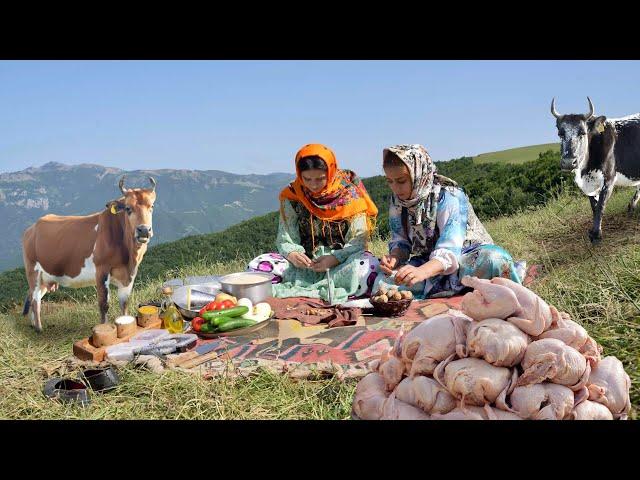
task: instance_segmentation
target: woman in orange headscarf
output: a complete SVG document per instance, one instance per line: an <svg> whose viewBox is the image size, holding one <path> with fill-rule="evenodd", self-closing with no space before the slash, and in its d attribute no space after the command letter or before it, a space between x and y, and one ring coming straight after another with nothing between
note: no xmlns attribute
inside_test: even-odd
<svg viewBox="0 0 640 480"><path fill-rule="evenodd" d="M331 296L334 303L345 302L347 297L368 295L375 279L378 261L370 252L366 251L378 211L358 176L352 171L339 169L334 153L324 145L310 144L300 149L295 157L296 179L280 192L280 217L276 244L279 254L262 255L250 263L249 267L254 270L274 272L282 281L273 285L274 297L303 296L328 300L329 296L326 270L329 269Z"/></svg>

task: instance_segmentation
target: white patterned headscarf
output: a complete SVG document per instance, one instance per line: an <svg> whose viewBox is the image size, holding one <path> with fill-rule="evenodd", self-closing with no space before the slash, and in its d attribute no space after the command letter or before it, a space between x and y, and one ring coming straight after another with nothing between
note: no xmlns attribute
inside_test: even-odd
<svg viewBox="0 0 640 480"><path fill-rule="evenodd" d="M412 193L410 199L402 200L396 196L395 201L401 206L406 208L415 225L421 225L425 216L431 223L435 223L437 208L437 201L440 191L440 184L434 181L436 168L427 151L421 144L403 144L386 148L383 153L385 156L387 151L396 155L407 167L411 176L412 186Z"/></svg>

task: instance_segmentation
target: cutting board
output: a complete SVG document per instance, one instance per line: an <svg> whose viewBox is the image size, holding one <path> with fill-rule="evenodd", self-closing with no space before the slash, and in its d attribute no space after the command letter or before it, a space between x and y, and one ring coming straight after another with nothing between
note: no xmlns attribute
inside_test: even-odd
<svg viewBox="0 0 640 480"><path fill-rule="evenodd" d="M78 341L73 344L73 352L74 356L81 360L86 360L90 361L101 362L105 359L106 349L108 347L102 347L98 348L92 345L90 337ZM128 336L122 338L118 338L114 345L127 342L135 335L146 330L162 328L162 320L158 318L145 327L136 326L136 332Z"/></svg>

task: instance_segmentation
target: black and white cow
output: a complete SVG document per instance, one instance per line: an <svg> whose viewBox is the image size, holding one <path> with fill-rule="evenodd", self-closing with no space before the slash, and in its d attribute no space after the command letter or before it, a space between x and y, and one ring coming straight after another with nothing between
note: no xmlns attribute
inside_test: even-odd
<svg viewBox="0 0 640 480"><path fill-rule="evenodd" d="M628 207L629 215L633 212L640 198L640 113L617 119L594 115L594 106L587 96L590 110L588 114L573 114L561 115L556 111L554 98L551 104L551 113L556 119L556 124L561 142L561 170L575 172L575 183L589 198L593 214L593 226L589 233L589 237L592 243L598 242L602 237L601 228L602 217L607 201L612 193L614 185L638 187Z"/></svg>

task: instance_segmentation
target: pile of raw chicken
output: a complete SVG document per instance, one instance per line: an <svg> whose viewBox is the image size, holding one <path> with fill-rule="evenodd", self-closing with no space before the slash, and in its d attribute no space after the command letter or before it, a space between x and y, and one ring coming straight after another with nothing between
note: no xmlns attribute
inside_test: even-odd
<svg viewBox="0 0 640 480"><path fill-rule="evenodd" d="M619 360L612 356L601 358L602 349L580 325L522 285L503 278L484 280L473 277L464 277L461 283L474 289L462 299L462 313L455 310L429 318L399 337L392 349L372 364L374 371L359 381L353 401L353 413L360 419L394 419L543 420L587 419L598 420L626 419L630 409L630 379Z"/></svg>

